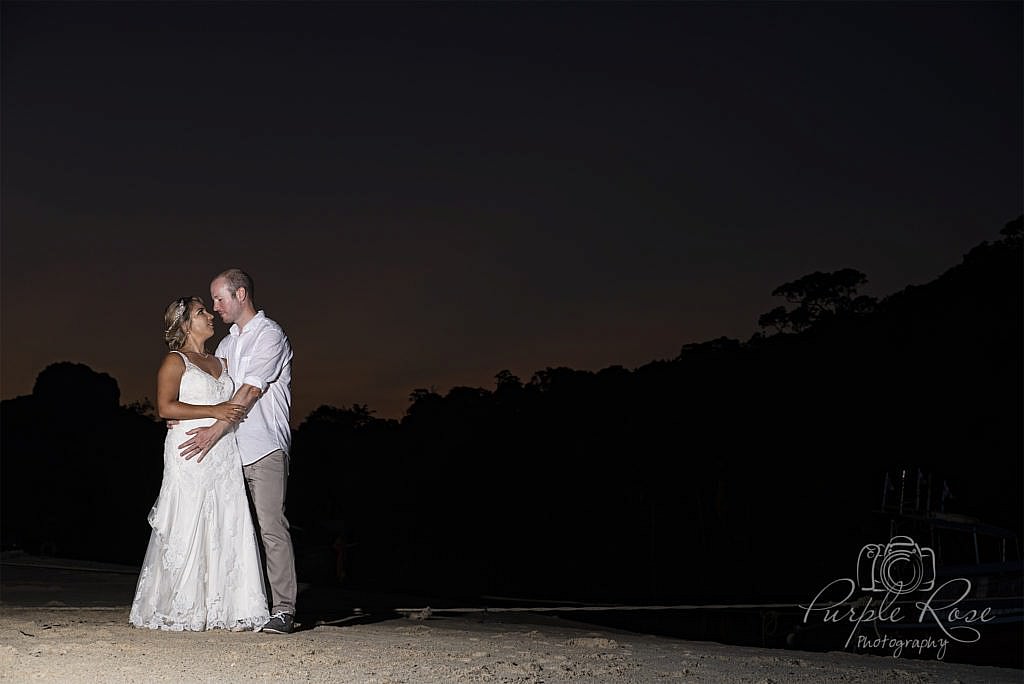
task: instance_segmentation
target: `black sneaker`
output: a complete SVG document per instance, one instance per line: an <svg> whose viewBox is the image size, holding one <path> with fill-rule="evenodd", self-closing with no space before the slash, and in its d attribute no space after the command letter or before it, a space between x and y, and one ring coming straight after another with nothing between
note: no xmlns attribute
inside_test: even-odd
<svg viewBox="0 0 1024 684"><path fill-rule="evenodd" d="M261 631L277 634L289 634L293 632L294 626L294 619L293 615L283 612L279 612L272 615L269 621L263 627Z"/></svg>

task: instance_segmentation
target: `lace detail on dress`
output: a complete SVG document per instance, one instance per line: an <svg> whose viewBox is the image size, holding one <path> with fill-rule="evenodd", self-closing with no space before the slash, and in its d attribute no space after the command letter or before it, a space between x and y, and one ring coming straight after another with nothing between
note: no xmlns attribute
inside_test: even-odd
<svg viewBox="0 0 1024 684"><path fill-rule="evenodd" d="M186 431L215 422L211 418L182 421L169 430L165 440L163 479L159 496L148 517L152 532L128 620L135 626L176 631L196 631L214 628L259 630L269 618L255 529L252 522L238 450L233 433L225 434L200 462L181 459L177 446L189 438ZM225 368L217 379L181 355L186 364L179 389L179 398L185 403L209 405L229 400L235 388Z"/></svg>

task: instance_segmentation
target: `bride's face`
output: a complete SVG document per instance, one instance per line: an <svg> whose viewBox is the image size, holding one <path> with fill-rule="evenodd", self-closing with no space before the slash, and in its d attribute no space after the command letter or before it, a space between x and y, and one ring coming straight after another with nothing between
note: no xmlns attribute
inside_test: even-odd
<svg viewBox="0 0 1024 684"><path fill-rule="evenodd" d="M199 302L194 301L190 304L191 310L189 322L190 326L189 330L193 337L201 343L204 342L214 334L214 316L206 309L205 305Z"/></svg>

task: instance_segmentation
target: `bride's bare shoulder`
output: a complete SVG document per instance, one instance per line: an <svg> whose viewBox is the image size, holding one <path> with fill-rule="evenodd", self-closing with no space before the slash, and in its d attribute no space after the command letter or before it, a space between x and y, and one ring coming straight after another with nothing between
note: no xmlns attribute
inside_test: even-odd
<svg viewBox="0 0 1024 684"><path fill-rule="evenodd" d="M174 351L170 351L165 356L162 361L160 369L161 373L168 371L179 370L184 372L185 366L185 362L181 354Z"/></svg>

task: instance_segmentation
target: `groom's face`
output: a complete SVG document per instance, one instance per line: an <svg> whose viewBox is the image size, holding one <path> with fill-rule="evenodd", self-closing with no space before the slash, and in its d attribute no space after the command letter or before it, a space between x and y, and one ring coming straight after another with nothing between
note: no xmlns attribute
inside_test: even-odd
<svg viewBox="0 0 1024 684"><path fill-rule="evenodd" d="M225 279L217 278L211 284L211 295L214 311L219 314L224 323L230 325L234 323L241 312L242 307L241 304L230 291L228 283Z"/></svg>

